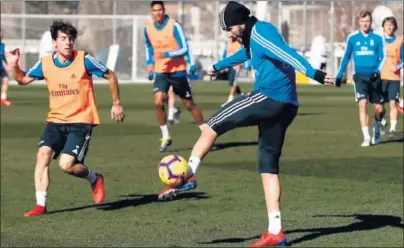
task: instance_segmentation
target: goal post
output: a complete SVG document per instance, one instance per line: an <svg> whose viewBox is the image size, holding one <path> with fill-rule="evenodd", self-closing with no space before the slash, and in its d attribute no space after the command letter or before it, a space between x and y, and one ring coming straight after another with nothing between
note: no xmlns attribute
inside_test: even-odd
<svg viewBox="0 0 404 248"><path fill-rule="evenodd" d="M8 51L18 47L22 53L23 69L26 70L33 66L39 59L40 43L41 37L44 32L48 30L53 21L58 20L63 20L71 23L78 29L78 36L76 40L75 48L79 50L84 50L107 65L110 69L114 69L120 82L125 83L132 83L147 82L146 62L146 58L144 42L144 29L145 25L151 18L146 15L49 15L27 14L2 14L1 23L3 31L3 40ZM99 81L105 83L105 79ZM113 41L115 37L116 45Z"/></svg>

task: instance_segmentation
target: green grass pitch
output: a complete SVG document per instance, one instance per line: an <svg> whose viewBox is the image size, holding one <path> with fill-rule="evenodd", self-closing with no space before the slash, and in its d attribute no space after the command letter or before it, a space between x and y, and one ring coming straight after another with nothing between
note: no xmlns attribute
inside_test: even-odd
<svg viewBox="0 0 404 248"><path fill-rule="evenodd" d="M95 85L102 124L94 130L90 148L86 161L88 166L104 174L107 196L103 205L94 207L89 183L63 173L56 161L51 164L51 185L48 193L49 215L24 219L23 214L35 206L35 198L33 176L37 143L43 130L48 107L47 89L43 86L11 87L9 94L15 105L1 108L1 245L5 247L29 246L34 247L139 247L143 246L154 247L192 246L205 247L245 247L267 229L267 217L260 178L257 172L257 128L253 127L235 130L220 137L198 171L198 188L175 201L162 203L156 201L156 193L164 187L157 176L157 162L168 153L158 153L160 131L155 116L151 85L121 85L122 102L127 116L124 124L120 125L110 120L111 97L107 85ZM352 87L341 88L310 86L299 86L298 90L301 104L298 115L288 131L280 164L282 186L282 222L290 245L300 247L403 247L403 117L399 119L398 136L392 140L384 136L382 145L361 149L362 136ZM170 128L174 143L170 149L187 159L194 143L199 135L199 129L192 122L191 116L179 102L182 112L181 123ZM228 87L226 83L198 83L193 83L196 101L207 119L227 98ZM244 90L250 90L251 84L241 84Z"/></svg>

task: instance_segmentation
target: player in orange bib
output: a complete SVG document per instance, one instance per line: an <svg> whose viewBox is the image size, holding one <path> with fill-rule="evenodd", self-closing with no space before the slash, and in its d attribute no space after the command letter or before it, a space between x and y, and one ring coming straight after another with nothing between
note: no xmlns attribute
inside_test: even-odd
<svg viewBox="0 0 404 248"><path fill-rule="evenodd" d="M167 125L167 118L164 106L164 100L171 85L175 93L181 98L184 105L191 113L198 127L203 124L203 118L201 112L194 102L193 99L187 76L187 64L185 58L188 48L183 30L180 24L165 14L164 2L160 1L152 1L151 6L152 14L154 21L147 23L144 31L146 47L147 65L147 69L150 79L154 77L154 83L153 88L157 119L160 125L162 136L159 152L165 151L172 142Z"/></svg>
<svg viewBox="0 0 404 248"><path fill-rule="evenodd" d="M384 29L384 44L386 51L386 60L384 65L381 71L381 78L383 82L383 88L384 98L387 103L388 100L390 107L390 125L389 136L392 137L395 135L396 131L397 120L399 108L398 103L400 99L400 80L401 78L400 71L403 66L403 37L396 37L395 32L398 28L396 19L393 17L388 17L383 20L382 25ZM382 124L387 127L387 122L384 120Z"/></svg>
<svg viewBox="0 0 404 248"><path fill-rule="evenodd" d="M112 94L112 101L111 118L119 122L123 122L124 116L123 109L120 102L119 87L115 74L101 63L82 51L73 50L77 32L76 28L68 23L56 21L49 27L56 53L44 57L39 61L26 73L19 68L18 63L20 56L19 50L16 49L6 54L7 60L10 65L15 80L21 85L26 85L31 83L35 80L45 79L48 88L50 109L45 130L39 141L35 172L36 207L25 214L25 218L47 213L47 192L49 185L49 165L52 159L56 159L60 153L59 166L68 174L81 178L86 178L90 183L95 204L101 204L105 196L103 176L85 166L84 162L89 145L93 127L100 124L100 120L95 100L92 75L102 77L108 80Z"/></svg>
<svg viewBox="0 0 404 248"><path fill-rule="evenodd" d="M228 80L230 88L228 99L222 106L222 107L233 100L237 93L238 95L242 94L241 90L237 82L238 77L243 64L238 64L238 65L231 67L228 68ZM239 42L235 41L230 37L232 35L228 35L229 37L225 44L225 48L224 51L222 58L223 59L232 55L243 47Z"/></svg>

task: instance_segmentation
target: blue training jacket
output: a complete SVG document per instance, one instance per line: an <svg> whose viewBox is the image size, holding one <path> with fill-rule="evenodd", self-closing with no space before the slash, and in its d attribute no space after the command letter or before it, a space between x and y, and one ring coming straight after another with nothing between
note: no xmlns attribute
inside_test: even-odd
<svg viewBox="0 0 404 248"><path fill-rule="evenodd" d="M213 66L217 70L221 70L228 67L245 62L250 59L252 67L255 71L256 76L256 80L254 84L254 90L259 92L271 99L276 101L298 105L298 101L296 89L296 77L295 70L296 70L313 79L316 71L305 58L300 55L285 42L278 29L272 24L267 22L257 21L251 30L250 46L249 50L243 48L231 56L224 59Z"/></svg>
<svg viewBox="0 0 404 248"><path fill-rule="evenodd" d="M354 74L359 75L367 75L375 73L379 73L382 68L384 64L385 58L385 51L383 43L383 37L371 30L366 36L359 30L350 34L347 39L346 44L346 49L343 57L341 63L339 71L337 74L336 78L342 78L342 77L352 55L353 55L354 70Z"/></svg>

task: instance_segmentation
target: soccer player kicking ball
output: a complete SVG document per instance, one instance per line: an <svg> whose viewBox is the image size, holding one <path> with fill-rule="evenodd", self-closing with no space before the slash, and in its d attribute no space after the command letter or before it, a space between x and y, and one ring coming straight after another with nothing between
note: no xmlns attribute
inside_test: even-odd
<svg viewBox="0 0 404 248"><path fill-rule="evenodd" d="M60 153L59 166L68 174L81 178L85 178L90 182L95 204L101 204L105 196L103 175L94 172L83 164L88 149L93 127L101 123L95 101L92 74L108 80L112 94L112 101L111 118L119 122L124 121L124 113L120 101L118 81L115 74L101 63L82 51L73 50L77 32L76 28L68 23L55 21L50 28L53 42L56 49L56 53L44 57L39 61L26 73L19 68L18 63L20 56L18 48L6 54L9 63L14 77L19 85L26 85L31 83L35 80L45 79L49 92L49 99L50 111L48 115L45 130L40 139L35 170L35 187L37 204L35 208L25 214L25 218L47 213L47 192L49 185L49 165L52 159L56 159Z"/></svg>
<svg viewBox="0 0 404 248"><path fill-rule="evenodd" d="M159 149L160 153L164 151L173 143L167 126L167 119L164 104L164 100L171 85L175 93L181 98L184 105L191 113L198 127L203 124L203 118L201 112L194 102L187 77L187 65L185 58L188 48L183 30L180 24L165 14L164 1L151 1L151 9L154 21L147 23L144 31L146 47L147 65L147 70L151 79L154 73L154 83L153 88L157 119L160 125L162 136L161 143ZM172 95L170 99L174 100ZM172 116L173 112L168 114Z"/></svg>
<svg viewBox="0 0 404 248"><path fill-rule="evenodd" d="M400 71L403 66L403 56L404 50L403 41L403 37L396 37L395 33L398 27L396 19L393 17L388 17L383 20L382 25L384 29L384 44L386 51L386 61L381 72L381 78L383 82L382 87L383 87L384 99L387 103L388 100L390 107L390 125L389 136L394 137L396 130L397 121L398 113L398 104L400 97Z"/></svg>
<svg viewBox="0 0 404 248"><path fill-rule="evenodd" d="M299 104L297 97L295 75L295 69L323 84L332 84L334 79L328 76L324 72L312 68L310 64L292 48L287 45L278 30L273 24L256 20L255 16L250 16L250 10L243 5L230 1L221 12L219 18L222 29L231 32L231 37L243 44L243 48L233 55L213 65L210 74L251 59L252 66L256 72L256 78L253 91L237 98L226 105L210 118L202 128L201 136L194 146L188 164L191 172L190 179L179 189L167 189L159 194L159 199L171 199L179 192L191 189L196 187L195 174L202 160L206 156L217 137L235 128L249 126L258 126L259 134L259 154L258 158L268 215L269 223L268 229L257 242L253 243L250 247L259 247L286 244L286 239L281 227L280 200L279 161L287 129L294 119L297 113Z"/></svg>
<svg viewBox="0 0 404 248"><path fill-rule="evenodd" d="M385 56L383 41L382 37L371 29L372 17L370 11L366 11L360 14L359 19L360 30L353 32L347 39L345 52L341 62L340 69L336 77L336 84L340 85L343 74L349 62L351 55L353 54L354 69L355 73L353 77L355 89L355 94L356 100L359 104L359 116L364 140L361 146L368 147L372 143L377 145L380 141L380 135L381 121L383 117L383 107L382 105L384 101L382 89L382 83L380 77L380 72L384 64ZM375 113L375 121L373 131L373 137L371 138L369 131L368 101L374 105Z"/></svg>

